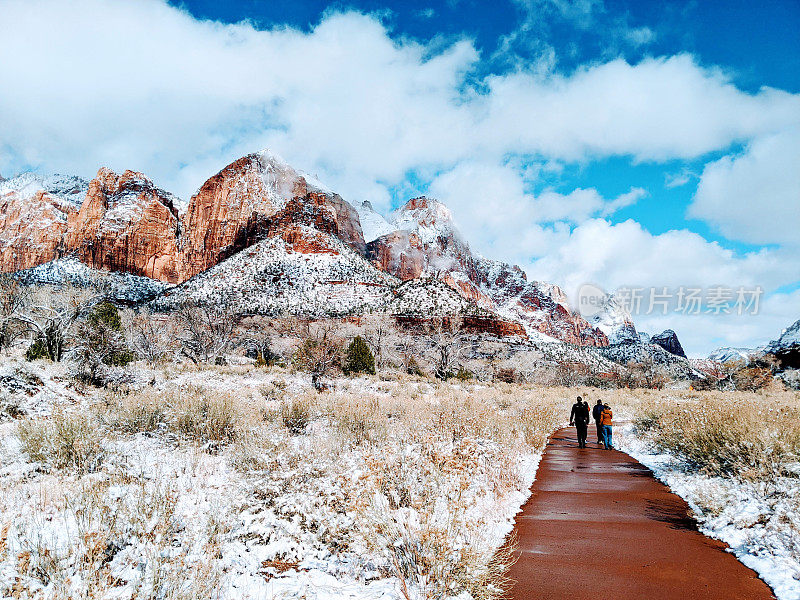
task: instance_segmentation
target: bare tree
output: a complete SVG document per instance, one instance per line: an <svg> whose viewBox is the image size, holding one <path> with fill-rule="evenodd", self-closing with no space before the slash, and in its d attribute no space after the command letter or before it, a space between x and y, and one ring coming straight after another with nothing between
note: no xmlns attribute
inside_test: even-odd
<svg viewBox="0 0 800 600"><path fill-rule="evenodd" d="M396 330L390 317L386 315L372 315L365 318L365 326L363 336L374 356L376 366L379 370L384 367L388 358L389 350L389 346L388 341L390 337Z"/></svg>
<svg viewBox="0 0 800 600"><path fill-rule="evenodd" d="M432 339L434 351L434 357L435 377L445 379L451 375L464 349L464 335L462 330L463 322L461 318L456 316L435 317L432 322Z"/></svg>
<svg viewBox="0 0 800 600"><path fill-rule="evenodd" d="M20 317L30 300L30 288L21 285L13 276L6 274L0 274L0 351L11 345L19 333L23 330L21 326Z"/></svg>
<svg viewBox="0 0 800 600"><path fill-rule="evenodd" d="M138 356L152 365L158 364L176 355L180 348L179 332L174 319L166 315L156 315L144 309L137 313L126 313L123 317L130 347Z"/></svg>
<svg viewBox="0 0 800 600"><path fill-rule="evenodd" d="M238 317L230 311L215 306L200 306L186 302L176 313L176 318L180 329L179 338L182 354L195 363L217 362L233 344L235 330Z"/></svg>
<svg viewBox="0 0 800 600"><path fill-rule="evenodd" d="M58 287L42 287L33 292L31 300L26 306L22 308L16 318L22 323L24 333L31 335L42 350L42 354L55 361L59 361L63 358L76 324L102 298L91 288L79 288L72 285Z"/></svg>
<svg viewBox="0 0 800 600"><path fill-rule="evenodd" d="M318 324L314 327L309 326L309 334L295 353L294 358L295 364L301 369L310 373L313 387L319 391L324 388L323 379L340 360L342 349L342 342L336 334L335 326L331 323Z"/></svg>

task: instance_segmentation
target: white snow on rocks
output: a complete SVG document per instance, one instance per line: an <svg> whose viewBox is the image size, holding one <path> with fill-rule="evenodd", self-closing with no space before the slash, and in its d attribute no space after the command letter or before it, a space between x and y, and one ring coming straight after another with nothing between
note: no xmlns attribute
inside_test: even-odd
<svg viewBox="0 0 800 600"><path fill-rule="evenodd" d="M75 258L61 258L32 268L16 272L15 277L22 283L29 285L63 285L67 283L82 287L103 287L111 298L125 302L139 302L149 300L169 289L173 285L145 277L126 273L105 271L91 268Z"/></svg>
<svg viewBox="0 0 800 600"><path fill-rule="evenodd" d="M383 304L385 290L398 284L396 279L372 266L345 244L333 236L324 236L320 239L331 251L297 252L281 238L267 238L239 252L230 258L167 292L153 303L157 309L173 309L188 300L198 303L231 306L244 313L275 314L282 312L320 316L338 316L359 312L370 312L374 306ZM310 228L304 228L311 239L323 235Z"/></svg>
<svg viewBox="0 0 800 600"><path fill-rule="evenodd" d="M0 196L12 193L18 194L23 199L33 197L38 191L44 191L53 196L77 206L81 204L88 189L88 182L77 176L55 174L51 175L42 175L28 172L10 179L0 181Z"/></svg>
<svg viewBox="0 0 800 600"><path fill-rule="evenodd" d="M357 209L362 229L365 242L368 243L382 236L394 232L397 228L386 220L385 218L375 211L369 201L364 201Z"/></svg>

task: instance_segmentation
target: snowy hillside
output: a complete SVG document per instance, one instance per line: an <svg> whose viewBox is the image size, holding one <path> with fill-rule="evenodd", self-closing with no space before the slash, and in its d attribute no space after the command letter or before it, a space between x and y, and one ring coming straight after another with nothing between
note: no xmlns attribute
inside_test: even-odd
<svg viewBox="0 0 800 600"><path fill-rule="evenodd" d="M320 252L295 251L292 245L281 238L267 238L169 291L152 303L158 309L173 309L186 301L233 307L239 312L265 314L276 314L282 312L316 315L342 315L370 311L384 302L385 291L399 283L396 279L372 266L343 242L331 236L326 236L309 227L302 228L309 239L321 241Z"/></svg>
<svg viewBox="0 0 800 600"><path fill-rule="evenodd" d="M743 361L747 362L754 350L749 348L735 347L721 347L713 351L708 355L708 359L714 361L721 363L725 363L733 361Z"/></svg>
<svg viewBox="0 0 800 600"><path fill-rule="evenodd" d="M125 273L103 271L91 268L74 258L62 258L33 268L17 272L15 276L21 282L28 285L62 285L66 283L82 287L96 287L107 290L110 297L119 301L136 303L149 300L173 286L148 278Z"/></svg>
<svg viewBox="0 0 800 600"><path fill-rule="evenodd" d="M26 173L6 180L0 180L0 197L12 193L16 194L21 198L32 198L38 191L43 191L53 196L77 206L81 204L88 189L88 181L76 176L55 174L51 175L41 175L33 173Z"/></svg>
<svg viewBox="0 0 800 600"><path fill-rule="evenodd" d="M787 350L800 345L800 319L784 330L778 339L770 342L767 346L766 350L773 353Z"/></svg>
<svg viewBox="0 0 800 600"><path fill-rule="evenodd" d="M631 363L647 363L651 361L654 365L665 367L673 376L686 379L694 379L701 376L689 363L688 359L674 355L656 344L643 343L637 339L636 341L625 341L602 348L596 349L599 353L608 359L624 365Z"/></svg>
<svg viewBox="0 0 800 600"><path fill-rule="evenodd" d="M424 278L406 281L397 288L389 291L385 294L386 302L382 309L390 314L405 315L418 315L423 317L449 315L467 315L488 314L466 300L453 289L438 279L432 278Z"/></svg>

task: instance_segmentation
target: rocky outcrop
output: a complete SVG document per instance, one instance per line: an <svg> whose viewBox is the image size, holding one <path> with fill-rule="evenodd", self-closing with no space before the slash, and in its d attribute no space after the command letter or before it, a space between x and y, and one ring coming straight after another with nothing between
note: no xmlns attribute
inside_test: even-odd
<svg viewBox="0 0 800 600"><path fill-rule="evenodd" d="M478 259L476 265L481 288L491 298L500 314L520 321L531 331L535 331L551 338L582 346L606 346L609 342L604 333L590 324L582 317L569 308L566 295L560 287L552 284L527 281L527 277L521 268L497 261Z"/></svg>
<svg viewBox="0 0 800 600"><path fill-rule="evenodd" d="M465 316L460 318L457 324L459 329L467 333L492 335L498 337L514 337L527 338L527 333L521 324L491 315L484 316ZM397 324L403 327L423 331L433 331L441 321L430 318L412 315L395 315L394 319ZM456 323L451 323L452 319L445 317L443 323L444 328L455 327Z"/></svg>
<svg viewBox="0 0 800 600"><path fill-rule="evenodd" d="M769 354L774 355L780 362L781 368L785 368L800 369L800 319L782 332L781 336L776 340L770 342L767 346L765 351Z"/></svg>
<svg viewBox="0 0 800 600"><path fill-rule="evenodd" d="M529 333L536 331L546 336L578 345L603 346L609 344L606 335L570 309L565 294L558 286L537 282L528 282L524 273L519 267L474 256L456 228L449 210L439 202L425 197L411 199L404 207L390 215L389 221L398 229L367 243L367 257L378 267L405 281L428 275L437 277L459 293L463 297L488 310L497 312L510 320L521 322Z"/></svg>
<svg viewBox="0 0 800 600"><path fill-rule="evenodd" d="M77 177L61 176L42 177L32 174L25 174L18 177L0 182L0 271L9 272L30 268L59 257L64 253L64 236L67 231L69 216L77 211L87 187L87 182Z"/></svg>
<svg viewBox="0 0 800 600"><path fill-rule="evenodd" d="M331 252L330 248L298 229L307 226L337 238L362 255L365 247L358 214L348 203L307 176L293 169L276 156L265 151L236 160L205 182L192 198L184 216L178 214L178 198L159 188L143 174L131 171L118 175L109 169L101 168L94 179L87 183L75 178L37 178L28 174L0 184L0 270L8 272L30 268L66 256L74 257L93 268L134 274L169 283L180 283L206 270L265 237L279 236L297 248L305 247L308 252Z"/></svg>
<svg viewBox="0 0 800 600"><path fill-rule="evenodd" d="M659 346L668 352L679 357L686 358L686 355L679 341L676 333L672 329L668 329L658 334L654 335L650 338L650 343Z"/></svg>
<svg viewBox="0 0 800 600"><path fill-rule="evenodd" d="M176 283L184 279L185 269L178 251L179 223L175 197L155 186L151 180L141 173L129 171L119 175L103 167L89 184L85 199L79 210L69 216L64 251L93 268L130 273L170 283Z"/></svg>
<svg viewBox="0 0 800 600"><path fill-rule="evenodd" d="M300 273L319 286L320 305L332 306L337 314L368 305L397 315L478 315L472 329L506 335L526 334L547 343L555 339L582 346L604 346L610 343L604 332L571 309L565 293L558 286L529 280L519 267L477 257L460 235L447 208L436 200L418 196L385 220L366 202L357 210L313 178L298 171L266 150L235 160L205 182L179 215L180 201L139 172L127 171L119 175L104 167L90 183L64 178L49 182L17 179L0 183L0 270L16 271L63 258L74 258L94 269L131 274L178 285L202 274L202 287L172 291L170 295L203 298L206 292L236 299L259 310L296 309L303 298L311 305L311 288L302 283ZM252 290L237 280L237 272L219 266L232 259L252 280ZM258 259L269 272L250 273L243 263ZM287 279L285 267L299 274ZM369 231L365 241L362 217Z"/></svg>
<svg viewBox="0 0 800 600"><path fill-rule="evenodd" d="M365 246L357 212L339 196L328 191L288 165L276 156L265 151L246 156L230 164L205 182L191 200L186 214L183 218L183 232L182 246L188 277L202 272L265 237L276 235L291 235L289 230L300 225L311 225L340 239L358 252L363 253Z"/></svg>

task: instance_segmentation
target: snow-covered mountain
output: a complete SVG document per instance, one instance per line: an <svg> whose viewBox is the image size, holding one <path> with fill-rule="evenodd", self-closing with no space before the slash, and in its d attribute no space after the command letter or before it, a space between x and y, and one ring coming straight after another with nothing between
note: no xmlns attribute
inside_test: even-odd
<svg viewBox="0 0 800 600"><path fill-rule="evenodd" d="M369 243L382 236L391 233L398 228L387 221L384 217L374 210L369 201L363 201L357 209L364 238L365 242Z"/></svg>
<svg viewBox="0 0 800 600"><path fill-rule="evenodd" d="M602 346L608 344L606 336L570 308L566 295L558 286L544 282L528 281L524 272L518 267L474 255L455 225L451 212L441 202L425 197L417 197L390 215L387 221L395 230L367 242L367 255L378 267L404 280L430 276L441 279L465 298L486 309L523 324L529 335L564 341L578 345L591 345Z"/></svg>
<svg viewBox="0 0 800 600"><path fill-rule="evenodd" d="M780 361L782 368L800 369L800 319L783 331L779 338L770 342L765 349L767 353L775 355Z"/></svg>
<svg viewBox="0 0 800 600"><path fill-rule="evenodd" d="M708 359L720 363L725 363L733 361L743 361L747 362L752 354L753 354L757 351L749 348L737 347L722 347L714 350L708 355Z"/></svg>
<svg viewBox="0 0 800 600"><path fill-rule="evenodd" d="M408 313L420 306L436 310L448 306L463 313L464 304L477 314L494 315L495 322L518 322L532 338L581 346L601 346L639 339L632 321L622 305L612 297L590 323L572 308L563 290L550 282L529 281L522 268L475 255L457 228L449 208L434 199L418 196L384 219L365 201L355 208L315 178L298 171L276 155L266 150L239 158L208 179L186 204L140 173L125 171L121 176L103 167L90 183L75 177L25 175L0 183L0 270L8 272L50 264L42 269L50 274L65 272L61 259L73 257L91 268L119 272L179 286L165 289L154 305L168 309L185 300L234 303L238 310L271 313L284 310L309 314L352 314L369 309Z"/></svg>
<svg viewBox="0 0 800 600"><path fill-rule="evenodd" d="M161 310L175 309L187 301L224 307L235 306L239 312L258 314L303 314L313 316L340 316L370 312L386 304L388 292L399 284L398 280L373 266L354 250L337 238L308 226L299 226L288 239L277 236L265 238L185 282L167 291L153 302L154 308Z"/></svg>
<svg viewBox="0 0 800 600"><path fill-rule="evenodd" d="M606 294L599 310L586 318L590 323L599 329L607 336L609 343L614 344L639 340L640 339L630 314L622 301L616 296L612 294ZM649 342L649 338L641 341Z"/></svg>

